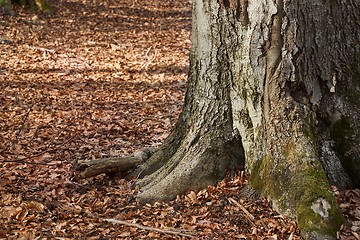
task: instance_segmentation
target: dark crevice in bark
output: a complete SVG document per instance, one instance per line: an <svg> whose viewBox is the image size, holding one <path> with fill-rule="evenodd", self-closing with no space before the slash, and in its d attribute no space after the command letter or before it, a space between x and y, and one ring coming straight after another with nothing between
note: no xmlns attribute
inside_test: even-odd
<svg viewBox="0 0 360 240"><path fill-rule="evenodd" d="M219 70L219 80L224 81L223 86L227 92L226 93L228 108L229 110L224 118L229 120L228 126L232 127L233 125L232 101L230 97L230 89L234 86L233 82L235 78L230 63L238 60L232 57L238 46L238 31L235 19L242 10L244 14L247 14L247 9L240 5L240 1L238 0L235 6L235 13L231 9L226 11L227 18L218 17L218 25L221 30L220 38L219 39L221 44L218 48L218 55L217 53L218 62L222 64ZM231 136L225 137L224 154L230 159L230 170L232 171L238 167L245 168L245 154L240 134L238 129L230 129L225 132L231 131ZM231 39L231 41L227 42L225 41ZM220 76L224 74L226 76Z"/></svg>
<svg viewBox="0 0 360 240"><path fill-rule="evenodd" d="M248 8L248 0L237 0L236 17L237 20L241 22L244 27L245 27L250 23L249 20L249 16L247 8Z"/></svg>
<svg viewBox="0 0 360 240"><path fill-rule="evenodd" d="M229 8L230 6L230 1L228 0L223 0L223 3L225 8Z"/></svg>
<svg viewBox="0 0 360 240"><path fill-rule="evenodd" d="M311 105L309 99L310 96L307 94L305 86L303 82L297 81L293 82L289 81L286 82L286 87L287 91L290 95L292 99L296 102L300 104L306 105L307 107L311 107Z"/></svg>

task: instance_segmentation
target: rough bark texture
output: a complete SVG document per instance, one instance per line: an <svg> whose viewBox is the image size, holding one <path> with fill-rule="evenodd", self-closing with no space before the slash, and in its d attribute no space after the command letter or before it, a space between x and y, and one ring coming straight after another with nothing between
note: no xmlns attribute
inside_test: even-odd
<svg viewBox="0 0 360 240"><path fill-rule="evenodd" d="M183 111L175 129L158 152L139 170L148 175L139 183L144 186L138 199L147 201L172 198L186 190L203 187L222 178L226 170L245 162L248 170L251 174L251 185L271 200L279 212L296 218L305 239L334 239L343 219L330 188L331 183L343 188L352 185L360 186L360 109L358 105L360 97L360 28L359 1L351 0L314 1L278 0L194 0L191 62L189 86Z"/></svg>
<svg viewBox="0 0 360 240"><path fill-rule="evenodd" d="M53 14L54 12L54 10L52 6L48 1L49 0L26 0L29 1L34 1L38 9L47 14Z"/></svg>
<svg viewBox="0 0 360 240"><path fill-rule="evenodd" d="M13 15L15 14L13 10L12 3L11 5L11 0L0 0L0 6L4 11L6 14Z"/></svg>

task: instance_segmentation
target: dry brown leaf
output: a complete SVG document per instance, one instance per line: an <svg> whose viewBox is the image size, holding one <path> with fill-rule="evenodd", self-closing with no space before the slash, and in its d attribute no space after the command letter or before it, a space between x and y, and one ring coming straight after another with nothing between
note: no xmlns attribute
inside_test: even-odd
<svg viewBox="0 0 360 240"><path fill-rule="evenodd" d="M8 219L9 218L13 218L23 210L21 207L7 206L5 206L0 208L0 218Z"/></svg>

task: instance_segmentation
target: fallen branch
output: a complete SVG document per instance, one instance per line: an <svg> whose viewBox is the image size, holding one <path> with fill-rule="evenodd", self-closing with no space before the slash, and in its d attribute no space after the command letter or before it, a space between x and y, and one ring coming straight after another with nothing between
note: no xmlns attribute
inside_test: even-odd
<svg viewBox="0 0 360 240"><path fill-rule="evenodd" d="M124 173L132 169L145 162L152 155L155 150L151 148L146 148L142 150L135 151L134 156L116 157L97 159L92 160L83 162L74 167L80 174L81 178L87 178L96 176L103 173L108 174L120 173Z"/></svg>
<svg viewBox="0 0 360 240"><path fill-rule="evenodd" d="M165 230L157 228L149 227L142 225L134 223L130 223L126 221L114 219L103 219L101 220L115 224L119 224L137 228L149 231L153 231L162 233L166 234L177 235L190 238L196 237L195 236L188 234L183 233L179 231Z"/></svg>
<svg viewBox="0 0 360 240"><path fill-rule="evenodd" d="M122 172L126 172L131 169L143 163L143 160L135 157L113 157L115 158L111 158L97 159L93 160L79 164L76 168L76 170L80 172L80 176L83 178L87 178L91 177L96 176L103 173L108 174L118 173Z"/></svg>

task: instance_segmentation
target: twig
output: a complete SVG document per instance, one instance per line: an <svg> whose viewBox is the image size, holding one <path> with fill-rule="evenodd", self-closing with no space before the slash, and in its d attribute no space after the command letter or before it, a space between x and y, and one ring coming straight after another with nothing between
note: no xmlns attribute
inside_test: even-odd
<svg viewBox="0 0 360 240"><path fill-rule="evenodd" d="M54 141L56 137L56 135L52 140L50 144L49 143L45 150L37 154L30 156L13 160L4 160L0 161L1 162L10 162L24 164L41 165L56 165L48 162L33 162L23 161L25 160L33 158L38 157L50 151L50 146ZM72 140L73 140L76 135L74 135L64 142L59 145L62 146L66 144Z"/></svg>
<svg viewBox="0 0 360 240"><path fill-rule="evenodd" d="M142 64L141 69L144 69L145 67L147 68L149 64L153 62L156 59L157 55L157 51L155 47L154 50L154 55L152 59L150 59L150 57L148 55L150 51L151 51L153 47L151 46L150 46L147 51L146 54L145 54L148 61Z"/></svg>
<svg viewBox="0 0 360 240"><path fill-rule="evenodd" d="M356 239L360 240L360 238L359 234L355 233L357 232L352 231L352 233L355 237Z"/></svg>
<svg viewBox="0 0 360 240"><path fill-rule="evenodd" d="M229 201L233 203L241 209L249 218L252 222L253 222L255 218L250 212L249 213L247 209L235 200L232 198L228 198Z"/></svg>
<svg viewBox="0 0 360 240"><path fill-rule="evenodd" d="M4 160L0 162L10 162L24 164L39 165L45 165L43 166L50 165L56 165L54 164L53 164L45 162L32 162L22 161L22 159L17 159L15 160ZM27 159L31 157L26 157L24 158L23 159ZM36 157L37 156L32 156L32 157Z"/></svg>
<svg viewBox="0 0 360 240"><path fill-rule="evenodd" d="M49 49L41 47L31 46L27 46L31 49L33 49L42 51L47 52L51 52L52 53L56 51L52 49Z"/></svg>
<svg viewBox="0 0 360 240"><path fill-rule="evenodd" d="M195 236L176 231L166 230L161 229L157 228L149 227L134 223L130 223L126 221L114 219L103 219L101 220L115 224L120 224L124 225L138 228L149 231L154 231L167 234L178 235L180 236L192 238L195 237Z"/></svg>
<svg viewBox="0 0 360 240"><path fill-rule="evenodd" d="M15 138L13 142L14 144L17 141L20 135L20 134L24 127L26 122L27 122L27 120L32 109L32 106L31 106L26 113L21 125L19 128L18 132L16 133Z"/></svg>
<svg viewBox="0 0 360 240"><path fill-rule="evenodd" d="M152 46L150 46L146 52L146 54L145 54L148 59L148 55L152 48Z"/></svg>
<svg viewBox="0 0 360 240"><path fill-rule="evenodd" d="M47 149L37 154L30 156L26 157L13 160L4 160L0 162L12 162L24 164L42 165L53 165L46 162L28 162L23 160L25 160L33 158L38 157L48 152L49 151L48 147Z"/></svg>
<svg viewBox="0 0 360 240"><path fill-rule="evenodd" d="M250 221L253 225L257 225L254 222L255 218L245 207L238 202L232 198L228 198L229 201L233 203L237 206L249 217ZM261 218L259 221L266 230L267 228L267 226Z"/></svg>

